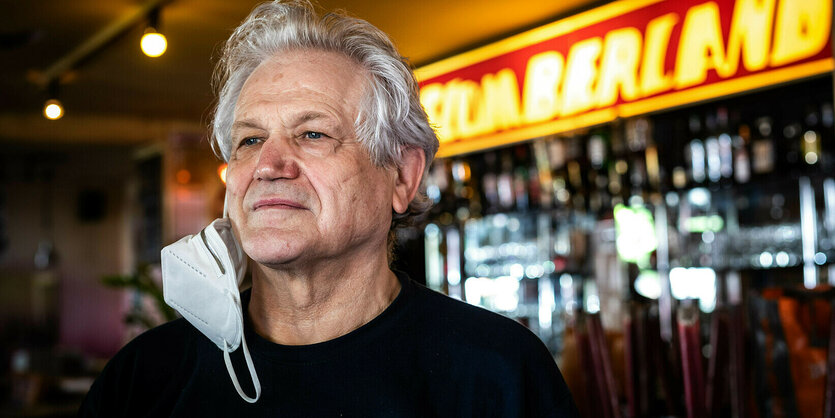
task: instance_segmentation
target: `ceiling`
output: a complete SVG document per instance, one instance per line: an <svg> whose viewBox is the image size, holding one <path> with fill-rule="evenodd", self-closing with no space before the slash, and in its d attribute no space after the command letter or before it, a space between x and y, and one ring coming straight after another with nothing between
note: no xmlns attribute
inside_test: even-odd
<svg viewBox="0 0 835 418"><path fill-rule="evenodd" d="M66 108L66 116L58 121L47 121L41 115L41 109L47 97L43 87L36 82L40 74L111 23L136 12L146 0L42 0L38 1L0 0L0 112L0 141L77 142L142 142L158 138L173 128L199 129L207 123L212 101L210 77L220 46L234 28L258 2L254 0L175 0L165 3L161 13L161 30L169 40L169 49L161 58L148 58L139 51L138 45L145 23L138 22L61 77L59 96ZM343 9L370 22L389 34L399 49L416 67L553 20L601 2L593 0L322 0L317 3L324 10Z"/></svg>

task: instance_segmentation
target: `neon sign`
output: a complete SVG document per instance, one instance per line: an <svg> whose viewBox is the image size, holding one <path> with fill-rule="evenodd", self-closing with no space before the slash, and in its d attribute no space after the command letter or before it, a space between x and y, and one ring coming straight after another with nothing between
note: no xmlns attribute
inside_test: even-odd
<svg viewBox="0 0 835 418"><path fill-rule="evenodd" d="M600 124L622 117L627 117L829 72L834 69L830 39L832 12L832 0L731 0L699 1L623 0L608 4L469 52L419 68L417 72L421 88L421 101L442 142L439 156L447 156Z"/></svg>

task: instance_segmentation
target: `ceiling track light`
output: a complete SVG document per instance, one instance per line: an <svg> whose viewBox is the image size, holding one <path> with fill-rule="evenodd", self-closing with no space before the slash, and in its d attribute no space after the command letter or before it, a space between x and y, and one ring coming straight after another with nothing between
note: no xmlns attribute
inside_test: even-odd
<svg viewBox="0 0 835 418"><path fill-rule="evenodd" d="M139 6L115 20L97 32L42 71L36 71L29 77L30 81L48 94L48 100L44 103L43 114L47 119L54 120L60 119L64 114L63 106L57 97L58 83L66 81L78 65L99 53L115 39L134 27L139 23L147 20L153 27L153 33L160 35L156 42L158 45L160 37L163 42L162 50L157 52L157 57L164 52L167 45L164 36L158 34L160 9L165 4L174 0L146 0Z"/></svg>
<svg viewBox="0 0 835 418"><path fill-rule="evenodd" d="M144 54L150 57L159 57L167 50L167 41L164 35L159 32L160 28L160 8L158 7L152 10L149 14L149 26L146 28L145 33L142 37L140 43L140 47Z"/></svg>
<svg viewBox="0 0 835 418"><path fill-rule="evenodd" d="M64 109L62 104L58 99L58 84L57 80L52 80L48 86L48 100L44 103L43 112L44 117L50 120L57 120L63 117L64 113Z"/></svg>

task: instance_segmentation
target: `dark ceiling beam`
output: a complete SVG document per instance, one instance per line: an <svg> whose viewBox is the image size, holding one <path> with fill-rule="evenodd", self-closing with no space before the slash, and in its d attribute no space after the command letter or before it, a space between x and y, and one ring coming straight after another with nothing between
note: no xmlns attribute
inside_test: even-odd
<svg viewBox="0 0 835 418"><path fill-rule="evenodd" d="M192 121L171 119L160 119L110 115L105 116L87 115L75 115L71 118L64 118L54 121L47 120L38 114L9 114L0 113L0 143L8 142L21 143L58 143L87 144L96 143L119 144L134 144L151 143L167 139L170 135L185 133L203 135L207 132L206 126Z"/></svg>
<svg viewBox="0 0 835 418"><path fill-rule="evenodd" d="M42 88L47 88L52 81L57 80L67 72L72 70L82 61L97 53L109 43L137 23L147 19L151 11L172 0L148 0L137 8L123 15L99 31L37 75L34 82Z"/></svg>

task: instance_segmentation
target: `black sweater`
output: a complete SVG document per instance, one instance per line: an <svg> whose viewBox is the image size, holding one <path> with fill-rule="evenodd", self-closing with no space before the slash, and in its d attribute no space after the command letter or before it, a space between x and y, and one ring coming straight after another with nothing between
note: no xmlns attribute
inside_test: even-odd
<svg viewBox="0 0 835 418"><path fill-rule="evenodd" d="M262 389L261 398L254 404L246 403L236 392L227 373L221 350L183 319L175 320L144 333L124 347L108 364L90 390L79 412L79 416L214 416L327 417L576 417L572 398L554 361L541 341L523 326L507 318L429 290L401 274L402 291L390 306L368 324L334 340L306 346L285 346L272 343L256 334L246 320L245 333ZM248 371L239 348L232 356L238 378L247 395L254 395ZM249 291L242 296L246 316Z"/></svg>

